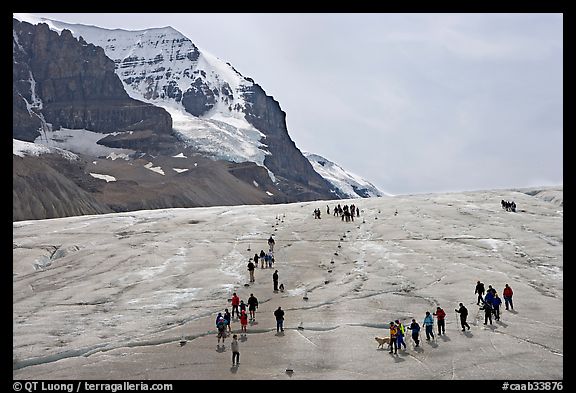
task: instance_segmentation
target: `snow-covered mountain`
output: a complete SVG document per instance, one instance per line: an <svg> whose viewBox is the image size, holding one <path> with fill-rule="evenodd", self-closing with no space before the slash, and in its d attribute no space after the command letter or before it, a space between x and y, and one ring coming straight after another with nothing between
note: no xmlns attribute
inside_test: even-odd
<svg viewBox="0 0 576 393"><path fill-rule="evenodd" d="M107 56L115 62L117 74L122 82L127 93L133 98L154 104L167 110L173 118L173 128L183 140L201 152L211 155L215 158L236 162L252 161L264 167L264 156L271 154L260 140L266 136L246 120L245 113L248 105L244 94L254 86L254 82L242 76L228 64L206 51L200 49L189 39L171 27L156 28L134 31L117 29L113 30L92 26L68 23L22 15L28 22L47 23L51 29L60 32L65 29L70 30L73 36L103 48Z"/></svg>
<svg viewBox="0 0 576 393"><path fill-rule="evenodd" d="M355 198L360 197L365 198L387 196L393 195L380 190L375 186L363 178L344 169L337 164L319 155L308 152L303 152L304 156L310 161L315 171L319 173L322 177L326 179L349 198Z"/></svg>
<svg viewBox="0 0 576 393"><path fill-rule="evenodd" d="M289 136L284 114L279 104L251 79L241 75L230 65L194 45L192 41L171 27L155 28L140 31L112 30L14 14L13 29L13 138L70 151L81 158L73 165L54 154L31 155L14 153L19 170L14 172L15 186L14 202L20 206L19 219L65 216L66 203L78 203L84 206L107 206L114 211L169 207L209 206L216 204L276 203L341 198L348 195L317 173ZM43 189L56 182L62 189L71 190L76 183L89 202L57 193L43 200L45 194L32 190ZM31 177L32 160L45 162L38 168L44 175ZM57 180L43 176L48 172L64 175ZM45 213L57 205L63 209L58 213ZM87 215L97 211L73 209ZM178 176L172 179L168 174L175 171Z"/></svg>
<svg viewBox="0 0 576 393"><path fill-rule="evenodd" d="M277 102L270 97L250 78L243 76L229 64L195 45L190 39L171 27L154 28L132 31L66 23L25 14L15 14L15 17L33 24L46 23L53 31L69 30L74 37L103 48L107 56L114 61L116 72L130 97L164 108L172 116L172 128L180 140L196 151L216 159L238 163L253 162L267 170L272 181L277 181L276 176L292 180L305 179L309 184L322 183L322 187L330 187L329 183L317 175L289 137L282 112Z"/></svg>

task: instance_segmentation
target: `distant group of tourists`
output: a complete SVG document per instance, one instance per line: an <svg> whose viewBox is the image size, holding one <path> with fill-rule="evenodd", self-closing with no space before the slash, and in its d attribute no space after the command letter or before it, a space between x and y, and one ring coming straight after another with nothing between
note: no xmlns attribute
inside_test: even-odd
<svg viewBox="0 0 576 393"><path fill-rule="evenodd" d="M514 201L509 201L501 200L501 207L507 211L515 212L516 210L516 205Z"/></svg>
<svg viewBox="0 0 576 393"><path fill-rule="evenodd" d="M353 204L349 205L351 206L346 205L342 206L339 203L333 210L333 216L336 217L336 216L341 217L342 221L351 222L349 221L354 221L354 217L360 217L360 209ZM320 209L316 209L315 212L318 216L317 218L320 218ZM330 208L327 204L327 214L330 215Z"/></svg>
<svg viewBox="0 0 576 393"><path fill-rule="evenodd" d="M321 219L321 212L319 208L318 208L314 210L314 218L317 219Z"/></svg>
<svg viewBox="0 0 576 393"><path fill-rule="evenodd" d="M274 255L272 251L268 251L268 253L264 252L264 250L261 250L259 254L255 253L254 257L249 259L252 260L253 258L254 263L254 267L257 269L258 265L259 260L261 264L260 268L272 268L275 261L274 259Z"/></svg>
<svg viewBox="0 0 576 393"><path fill-rule="evenodd" d="M275 260L274 255L274 249L275 241L272 234L268 240L269 251L266 253L262 249L259 254L255 253L254 257L249 258L249 261L247 265L247 270L248 268L250 278L250 282L255 282L255 277L254 273L256 268L258 268L258 262L261 261L261 268L272 268L274 264Z"/></svg>

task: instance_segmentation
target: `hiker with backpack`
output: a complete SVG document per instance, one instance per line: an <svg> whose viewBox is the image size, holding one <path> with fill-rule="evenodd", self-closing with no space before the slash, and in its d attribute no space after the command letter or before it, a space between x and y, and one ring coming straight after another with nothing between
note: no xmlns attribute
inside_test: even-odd
<svg viewBox="0 0 576 393"><path fill-rule="evenodd" d="M220 341L222 338L222 343L224 346L224 342L226 337L226 322L221 313L219 313L219 317L217 321L216 325L218 332L218 336L217 334L218 340L218 346L220 345Z"/></svg>
<svg viewBox="0 0 576 393"><path fill-rule="evenodd" d="M434 339L433 327L434 323L433 318L429 311L426 311L426 314L423 323L424 327L425 325L426 340L430 340L430 336Z"/></svg>

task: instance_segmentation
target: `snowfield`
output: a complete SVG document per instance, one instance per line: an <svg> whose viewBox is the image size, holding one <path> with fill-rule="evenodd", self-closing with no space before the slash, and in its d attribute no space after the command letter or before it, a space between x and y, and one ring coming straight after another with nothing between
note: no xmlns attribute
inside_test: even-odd
<svg viewBox="0 0 576 393"><path fill-rule="evenodd" d="M494 190L301 203L278 205L167 209L13 223L13 379L111 379L140 380L195 379L330 379L563 380L563 187L548 188L544 198L531 191ZM388 336L388 323L398 318L407 326L413 317L421 324L426 311L433 312L439 305L447 312L446 335L427 342L423 333L419 348L406 336L408 349L393 356L377 345L374 336ZM235 290L245 303L252 292L260 301L255 323L249 323L246 336L240 338L240 367L231 367L230 337L218 348L215 325L216 314L231 306L229 300ZM501 320L484 326L483 313L476 304L475 285L478 280L495 288L501 297L505 283L514 289L514 311L501 310ZM272 233L276 240L274 269L255 269L256 282L248 287L247 259L268 246L266 241ZM338 204L355 203L362 213L352 223L325 213L327 205L332 209ZM468 308L471 330L461 333L455 309L460 301ZM283 333L277 333L273 313L280 306L286 311ZM273 293L272 275L276 269L286 291ZM507 212L500 207L501 199L517 202L517 213ZM320 221L312 216L317 207L323 212ZM232 329L239 334L240 322L233 320Z"/></svg>

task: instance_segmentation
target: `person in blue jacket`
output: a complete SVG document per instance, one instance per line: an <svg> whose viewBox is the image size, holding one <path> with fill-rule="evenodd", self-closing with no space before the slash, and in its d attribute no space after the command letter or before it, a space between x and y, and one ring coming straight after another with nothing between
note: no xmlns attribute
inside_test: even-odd
<svg viewBox="0 0 576 393"><path fill-rule="evenodd" d="M434 335L433 331L434 321L432 316L429 311L426 311L426 315L424 319L423 324L425 326L426 340L430 340L430 335L434 340Z"/></svg>
<svg viewBox="0 0 576 393"><path fill-rule="evenodd" d="M484 302L488 303L491 307L492 305L492 301L494 298L494 292L490 285L490 289L486 291L486 294L484 298Z"/></svg>
<svg viewBox="0 0 576 393"><path fill-rule="evenodd" d="M500 306L502 302L501 298L496 294L495 294L493 299L492 300L493 312L496 320L499 321L500 317Z"/></svg>

